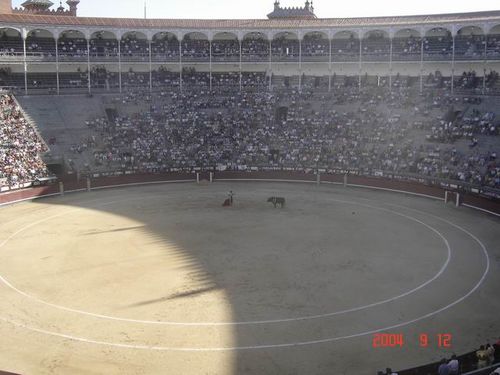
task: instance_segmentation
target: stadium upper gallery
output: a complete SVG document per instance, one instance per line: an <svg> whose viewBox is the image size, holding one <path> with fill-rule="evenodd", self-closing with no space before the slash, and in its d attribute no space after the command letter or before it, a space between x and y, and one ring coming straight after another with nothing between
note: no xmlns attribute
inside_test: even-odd
<svg viewBox="0 0 500 375"><path fill-rule="evenodd" d="M500 10L471 13L364 18L317 18L313 2L288 9L277 0L266 19L238 20L88 18L78 16L79 0L56 4L48 0L26 0L18 9L8 0L0 0L0 364L1 374L294 374L399 375L499 374L500 352L500 163Z"/></svg>

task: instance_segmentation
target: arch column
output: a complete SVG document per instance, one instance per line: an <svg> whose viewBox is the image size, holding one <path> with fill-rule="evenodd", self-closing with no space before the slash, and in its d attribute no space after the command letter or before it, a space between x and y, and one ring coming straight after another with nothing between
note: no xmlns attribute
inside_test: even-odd
<svg viewBox="0 0 500 375"><path fill-rule="evenodd" d="M179 89L181 93L183 90L183 73L182 50L183 52L182 45L184 37L185 36L178 36L179 44Z"/></svg>
<svg viewBox="0 0 500 375"><path fill-rule="evenodd" d="M87 44L87 59L88 77L88 94L91 95L91 73L90 54L90 37L88 37L86 38Z"/></svg>
<svg viewBox="0 0 500 375"><path fill-rule="evenodd" d="M26 45L27 33L26 29L23 29L22 35L23 43L23 56L24 76L24 87L25 95L28 95L28 79L27 75L28 71L27 58L27 47Z"/></svg>
<svg viewBox="0 0 500 375"><path fill-rule="evenodd" d="M426 34L422 33L421 44L421 48L420 67L420 93L424 92L423 91L423 83L424 65L424 43L425 35Z"/></svg>
<svg viewBox="0 0 500 375"><path fill-rule="evenodd" d="M118 64L119 72L118 77L119 75L119 92L122 93L122 71L121 52L121 44L122 36L119 36L118 43Z"/></svg>
<svg viewBox="0 0 500 375"><path fill-rule="evenodd" d="M392 92L392 86L393 66L393 43L394 35L391 31L391 33L389 36L390 40L390 44L389 63L389 80L390 92Z"/></svg>
<svg viewBox="0 0 500 375"><path fill-rule="evenodd" d="M302 90L302 46L303 36L300 32L298 36L299 48L299 88L298 86L299 92Z"/></svg>
<svg viewBox="0 0 500 375"><path fill-rule="evenodd" d="M212 69L213 71L212 62L212 36L209 36L208 40L209 44L209 88L211 92L212 90Z"/></svg>
<svg viewBox="0 0 500 375"><path fill-rule="evenodd" d="M239 49L239 87L240 93L242 90L242 39L241 34L239 37L238 35Z"/></svg>
<svg viewBox="0 0 500 375"><path fill-rule="evenodd" d="M56 89L57 95L60 95L60 81L59 62L59 58L58 43L58 39L55 39L55 43L56 61Z"/></svg>
<svg viewBox="0 0 500 375"><path fill-rule="evenodd" d="M452 51L452 59L451 82L451 94L454 94L454 85L455 67L455 32L452 36L453 40Z"/></svg>
<svg viewBox="0 0 500 375"><path fill-rule="evenodd" d="M332 84L332 49L333 37L331 34L329 37L329 75L328 88L328 92L331 92Z"/></svg>
<svg viewBox="0 0 500 375"><path fill-rule="evenodd" d="M483 60L484 60L483 66L484 64L483 73L483 83L482 94L485 95L486 91L486 80L487 60L487 56L488 38L488 34L486 34L486 27L483 26L484 36L485 39L483 40L485 41L484 46L484 56Z"/></svg>
<svg viewBox="0 0 500 375"><path fill-rule="evenodd" d="M273 90L272 89L272 74L273 76L272 69L272 37L271 35L267 36L269 37L269 91Z"/></svg>
<svg viewBox="0 0 500 375"><path fill-rule="evenodd" d="M149 84L150 94L153 90L153 84L152 79L153 81L152 72L152 37L148 37L149 56Z"/></svg>
<svg viewBox="0 0 500 375"><path fill-rule="evenodd" d="M361 92L361 86L362 86L361 82L362 66L362 47L363 43L362 43L364 35L363 36L362 30L358 30L359 39L360 43L359 54L359 63L358 82L358 87Z"/></svg>

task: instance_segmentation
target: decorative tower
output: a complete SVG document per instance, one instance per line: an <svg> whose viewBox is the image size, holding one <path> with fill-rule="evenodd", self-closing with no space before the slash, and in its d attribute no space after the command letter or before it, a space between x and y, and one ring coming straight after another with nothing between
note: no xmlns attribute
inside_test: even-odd
<svg viewBox="0 0 500 375"><path fill-rule="evenodd" d="M12 1L10 0L0 0L0 14L11 14L12 12Z"/></svg>
<svg viewBox="0 0 500 375"><path fill-rule="evenodd" d="M28 0L21 4L27 12L34 13L41 13L49 10L49 8L54 4L49 0Z"/></svg>
<svg viewBox="0 0 500 375"><path fill-rule="evenodd" d="M266 16L270 19L315 19L317 18L314 13L314 9L312 0L306 0L304 7L297 7L281 8L279 0L275 0L274 5L274 11Z"/></svg>
<svg viewBox="0 0 500 375"><path fill-rule="evenodd" d="M73 16L77 16L77 9L78 5L80 2L80 0L67 0L66 3L68 4L70 13Z"/></svg>

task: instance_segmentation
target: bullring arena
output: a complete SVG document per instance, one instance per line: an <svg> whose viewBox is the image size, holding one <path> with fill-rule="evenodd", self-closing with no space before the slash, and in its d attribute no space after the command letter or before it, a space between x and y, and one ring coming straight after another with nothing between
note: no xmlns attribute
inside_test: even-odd
<svg viewBox="0 0 500 375"><path fill-rule="evenodd" d="M175 18L178 4L160 3L168 19L148 17L141 1L139 18L103 18L105 2L95 6L87 0L66 0L0 0L0 375L136 375L500 375L500 246L500 10L477 8L473 13L452 1L442 15L430 8L428 14L345 18L319 18L315 12L321 1L305 1L301 7L287 7L278 0L266 6L251 3L266 18L220 19L220 14L205 14L213 19ZM129 6L116 1L113 17ZM330 16L339 16L340 4L330 5ZM229 7L245 14L237 0Z"/></svg>
<svg viewBox="0 0 500 375"><path fill-rule="evenodd" d="M0 254L1 294L1 367L24 373L138 373L221 374L332 374L371 374L374 368L413 366L439 359L448 348L438 349L437 334L451 334L453 352L463 353L498 330L498 218L428 197L328 184L305 183L221 181L197 184L193 181L117 188L56 196L6 207L1 210ZM373 348L373 338L376 333L396 333L404 335L404 346L395 348ZM274 209L265 199L277 194L287 197L285 209ZM231 189L235 194L234 207L224 208L220 205ZM429 334L429 348L419 347L419 334Z"/></svg>

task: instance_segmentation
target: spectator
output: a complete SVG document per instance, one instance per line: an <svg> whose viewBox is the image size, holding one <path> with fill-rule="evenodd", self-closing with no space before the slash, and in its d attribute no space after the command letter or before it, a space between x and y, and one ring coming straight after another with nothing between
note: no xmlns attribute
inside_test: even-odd
<svg viewBox="0 0 500 375"><path fill-rule="evenodd" d="M495 359L494 363L499 363L500 361L500 337L493 345L493 346L495 350L495 355L494 353ZM499 174L500 176L500 173Z"/></svg>
<svg viewBox="0 0 500 375"><path fill-rule="evenodd" d="M447 363L446 359L443 358L440 362L440 364L438 368L438 375L449 375L450 373L450 369L448 364Z"/></svg>
<svg viewBox="0 0 500 375"><path fill-rule="evenodd" d="M490 365L494 363L495 359L495 350L493 346L488 343L486 346L486 353L488 357L488 365Z"/></svg>
<svg viewBox="0 0 500 375"><path fill-rule="evenodd" d="M458 375L459 373L460 365L456 355L454 354L453 354L450 361L448 362L449 372L450 375Z"/></svg>
<svg viewBox="0 0 500 375"><path fill-rule="evenodd" d="M476 351L477 365L478 368L483 368L488 366L488 361L489 359L488 354L484 345L481 345L479 349L479 350Z"/></svg>

